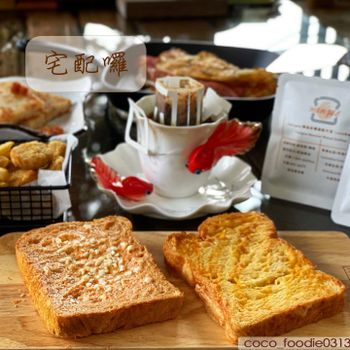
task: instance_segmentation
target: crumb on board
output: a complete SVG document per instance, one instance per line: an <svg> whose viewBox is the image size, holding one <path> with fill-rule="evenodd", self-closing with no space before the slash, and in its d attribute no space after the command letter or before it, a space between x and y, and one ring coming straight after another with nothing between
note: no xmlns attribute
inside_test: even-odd
<svg viewBox="0 0 350 350"><path fill-rule="evenodd" d="M15 308L17 308L19 303L21 302L21 299L13 299L12 302L14 304Z"/></svg>

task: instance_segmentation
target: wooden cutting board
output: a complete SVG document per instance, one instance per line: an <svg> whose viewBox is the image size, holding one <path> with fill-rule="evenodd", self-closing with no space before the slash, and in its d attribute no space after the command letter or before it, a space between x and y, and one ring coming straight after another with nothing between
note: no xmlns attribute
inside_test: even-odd
<svg viewBox="0 0 350 350"><path fill-rule="evenodd" d="M16 264L14 253L14 244L20 234L10 234L0 237L0 348L13 349L61 349L66 348L75 349L110 348L114 349L125 348L222 348L231 346L226 340L222 329L208 317L201 302L196 296L192 289L180 279L167 270L164 264L162 252L162 244L168 232L136 232L137 237L151 251L160 267L174 284L185 292L185 304L178 319L161 323L148 325L128 330L121 330L113 333L89 337L78 340L67 340L54 337L48 333L34 310L28 297ZM350 240L345 234L337 232L309 232L295 231L293 232L283 232L279 234L304 252L306 256L316 263L320 269L335 276L344 282L350 288ZM346 306L343 312L335 316L290 332L289 336L350 336L350 292L346 296Z"/></svg>

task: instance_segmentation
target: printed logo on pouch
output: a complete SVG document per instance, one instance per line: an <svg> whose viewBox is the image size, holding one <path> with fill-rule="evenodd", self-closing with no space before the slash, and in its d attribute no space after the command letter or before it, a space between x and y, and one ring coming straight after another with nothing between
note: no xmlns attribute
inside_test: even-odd
<svg viewBox="0 0 350 350"><path fill-rule="evenodd" d="M319 97L314 100L314 106L310 108L312 113L311 116L311 120L318 123L323 123L333 125L337 124L338 117L340 113L340 108L341 104L337 99L329 97Z"/></svg>

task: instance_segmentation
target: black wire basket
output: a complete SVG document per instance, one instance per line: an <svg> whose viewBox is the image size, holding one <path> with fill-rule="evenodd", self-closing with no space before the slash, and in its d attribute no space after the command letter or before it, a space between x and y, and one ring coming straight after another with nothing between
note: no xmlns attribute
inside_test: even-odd
<svg viewBox="0 0 350 350"><path fill-rule="evenodd" d="M70 152L67 166L65 172L66 184L61 186L32 186L10 187L0 187L0 233L18 230L27 230L31 228L43 226L56 222L64 221L67 214L66 212L56 219L54 215L55 200L54 191L60 191L69 190L71 182L71 171L72 155ZM18 143L36 140L46 142L50 139L47 137L32 137L28 139L22 140L12 140ZM0 138L0 143L7 141Z"/></svg>

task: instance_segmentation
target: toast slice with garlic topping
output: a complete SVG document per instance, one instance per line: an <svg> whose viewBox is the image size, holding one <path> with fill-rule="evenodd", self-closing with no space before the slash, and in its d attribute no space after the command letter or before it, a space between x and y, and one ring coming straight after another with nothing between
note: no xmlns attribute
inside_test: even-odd
<svg viewBox="0 0 350 350"><path fill-rule="evenodd" d="M49 331L58 336L78 338L94 334L109 332L121 328L129 328L149 323L163 321L174 318L178 315L183 302L183 293L171 284L160 271L151 255L144 246L139 243L133 235L131 222L124 217L111 216L89 222L69 222L50 225L46 227L32 230L22 235L16 243L16 256L18 265L34 305Z"/></svg>

